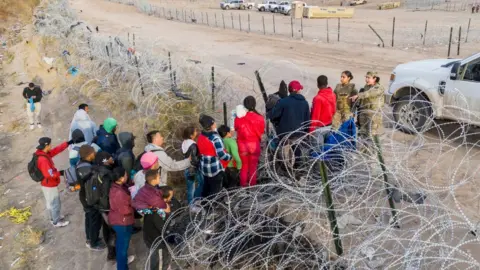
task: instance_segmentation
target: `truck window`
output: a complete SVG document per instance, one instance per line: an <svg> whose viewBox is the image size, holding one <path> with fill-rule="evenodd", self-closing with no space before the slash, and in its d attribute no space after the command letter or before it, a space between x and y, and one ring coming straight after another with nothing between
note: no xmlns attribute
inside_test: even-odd
<svg viewBox="0 0 480 270"><path fill-rule="evenodd" d="M460 80L480 82L480 59L477 59L473 61L462 65L459 69L459 76Z"/></svg>

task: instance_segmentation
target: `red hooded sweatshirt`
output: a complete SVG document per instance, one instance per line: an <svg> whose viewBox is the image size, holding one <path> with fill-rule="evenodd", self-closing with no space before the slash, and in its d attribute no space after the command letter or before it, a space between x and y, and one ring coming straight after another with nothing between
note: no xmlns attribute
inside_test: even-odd
<svg viewBox="0 0 480 270"><path fill-rule="evenodd" d="M330 87L328 87L319 90L317 94L312 101L311 118L310 132L314 131L317 128L327 126L332 124L333 116L336 111L336 97L333 91Z"/></svg>
<svg viewBox="0 0 480 270"><path fill-rule="evenodd" d="M41 185L45 187L57 187L60 182L60 172L56 169L53 161L53 157L54 157L66 149L68 146L67 142L65 142L52 149L47 153L42 150L37 149L35 153L38 157L37 166L42 173L45 178L41 181Z"/></svg>
<svg viewBox="0 0 480 270"><path fill-rule="evenodd" d="M237 132L237 139L238 143L260 142L265 129L265 122L264 117L254 112L249 111L245 116L240 118L236 117L234 124L235 131Z"/></svg>

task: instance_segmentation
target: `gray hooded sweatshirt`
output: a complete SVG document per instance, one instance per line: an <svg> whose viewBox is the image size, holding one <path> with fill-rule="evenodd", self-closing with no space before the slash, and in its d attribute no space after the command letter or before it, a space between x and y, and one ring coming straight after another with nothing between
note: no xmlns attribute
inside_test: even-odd
<svg viewBox="0 0 480 270"><path fill-rule="evenodd" d="M167 155L163 148L153 144L149 144L143 149L147 152L151 151L155 149L161 151L154 151L153 153L158 156L159 160L159 164L161 168L161 173L160 186L164 186L167 185L167 173L171 171L182 171L190 167L190 160L186 159L179 161L173 159Z"/></svg>

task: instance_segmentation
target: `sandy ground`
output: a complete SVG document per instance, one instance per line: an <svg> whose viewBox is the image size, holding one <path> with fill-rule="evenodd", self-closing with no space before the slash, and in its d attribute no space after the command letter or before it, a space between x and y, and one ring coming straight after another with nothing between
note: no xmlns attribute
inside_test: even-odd
<svg viewBox="0 0 480 270"><path fill-rule="evenodd" d="M213 65L223 76L242 77L251 84L245 84L239 95L255 92L253 71L260 69L268 92L275 92L280 80L299 79L304 84L306 97L310 100L316 92L315 79L320 74L328 75L331 85L336 84L342 71L349 68L356 77L353 82L363 85L363 74L368 70L377 70L385 82L394 67L400 63L434 57L445 57L445 46L406 50L391 48L379 48L374 45L344 43L326 44L322 42L305 41L288 39L284 37L219 29L203 25L188 24L151 17L138 13L135 8L97 0L75 0L70 2L77 11L82 10L78 17L92 25L99 25L101 35L124 35L135 33L140 48L143 43L154 41L171 51L176 59L194 59L202 62L199 67L206 70ZM106 252L94 252L84 248L83 211L78 200L78 195L63 191L61 197L64 213L72 224L67 228L53 229L42 214L45 208L43 196L38 185L31 181L26 173L26 165L34 149L38 137L51 136L57 144L67 138L67 128L75 109L71 100L58 89L45 99L43 111L43 130L27 131L26 118L20 93L24 86L9 85L1 90L0 120L3 125L0 135L2 156L0 165L2 173L0 206L13 205L20 207L25 204L33 205L29 224L46 231L46 242L38 249L31 251L31 269L114 269L114 265L105 262ZM12 70L24 75L26 81L38 74L43 80L44 89L51 89L56 86L55 74L38 73L40 58L33 48L22 44L16 50L17 56ZM0 269L8 269L19 255L14 247L15 237L24 226L14 225L4 219L0 219L1 252ZM412 15L439 17L437 21L443 21L443 15L412 13L403 13L399 11L385 11L385 17L391 20L391 15L410 21ZM134 236L130 252L137 255L147 253L140 234ZM453 167L452 163L458 162L468 149L460 149L438 166ZM471 198L475 196L476 188L466 187L460 197L473 206ZM357 17L365 23L378 24L377 16L369 15L372 10L364 8L364 13L367 18ZM462 49L461 56L466 56L478 50L478 44L471 42ZM107 114L98 107L92 106L92 116L99 123ZM55 159L58 168L67 167L67 154L63 153ZM467 18L460 13L449 13L450 22ZM144 256L132 265L132 269L143 269ZM395 140L408 141L412 137L396 132ZM357 40L368 39L360 30L356 35ZM426 153L420 158L427 160L433 158ZM442 180L442 171L438 171L438 182ZM275 15L280 20L288 20L282 15ZM471 141L479 140L476 135Z"/></svg>

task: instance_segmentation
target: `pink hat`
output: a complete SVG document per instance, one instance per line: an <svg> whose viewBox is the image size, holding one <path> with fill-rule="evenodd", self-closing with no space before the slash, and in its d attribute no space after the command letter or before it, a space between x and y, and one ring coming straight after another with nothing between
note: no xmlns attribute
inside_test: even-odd
<svg viewBox="0 0 480 270"><path fill-rule="evenodd" d="M303 89L303 87L300 83L300 82L295 80L290 82L288 88L289 92L297 92Z"/></svg>
<svg viewBox="0 0 480 270"><path fill-rule="evenodd" d="M141 165L144 170L149 170L157 161L158 163L158 156L151 152L145 152L147 153L143 154L140 160Z"/></svg>

